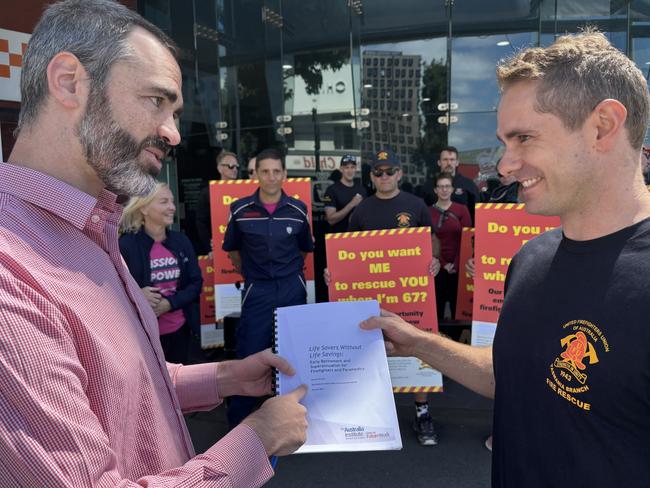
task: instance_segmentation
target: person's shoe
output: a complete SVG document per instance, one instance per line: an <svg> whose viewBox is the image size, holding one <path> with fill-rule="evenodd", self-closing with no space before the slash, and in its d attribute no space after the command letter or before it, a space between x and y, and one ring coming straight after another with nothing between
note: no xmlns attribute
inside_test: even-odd
<svg viewBox="0 0 650 488"><path fill-rule="evenodd" d="M413 428L416 433L418 441L422 446L432 446L438 444L438 439L434 429L434 424L429 414L416 418L413 423Z"/></svg>

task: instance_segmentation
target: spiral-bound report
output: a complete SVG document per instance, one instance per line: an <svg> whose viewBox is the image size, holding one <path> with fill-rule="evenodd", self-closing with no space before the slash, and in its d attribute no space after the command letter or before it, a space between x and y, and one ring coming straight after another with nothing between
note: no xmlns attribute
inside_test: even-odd
<svg viewBox="0 0 650 488"><path fill-rule="evenodd" d="M305 383L309 388L302 402L307 409L308 422L307 441L297 452L302 453L313 452L358 451L401 449L402 445L383 338L380 330L362 330L358 323L372 316L379 315L379 304L375 301L335 302L277 308L275 315L273 350L289 361L296 371L294 377L277 373L275 386L277 394L285 394Z"/></svg>

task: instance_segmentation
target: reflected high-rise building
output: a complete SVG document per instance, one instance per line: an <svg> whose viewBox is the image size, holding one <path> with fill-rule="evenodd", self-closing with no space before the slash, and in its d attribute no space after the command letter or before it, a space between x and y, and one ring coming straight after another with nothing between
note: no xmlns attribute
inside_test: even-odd
<svg viewBox="0 0 650 488"><path fill-rule="evenodd" d="M388 146L394 150L402 162L402 167L405 179L416 185L424 183L425 176L418 170L413 158L416 150L421 128L420 105L422 79L421 56L408 54L398 51L385 51L365 50L363 54L363 88L362 105L370 110L368 118L371 126L364 131L362 138L362 158L372 159L373 154L381 148Z"/></svg>

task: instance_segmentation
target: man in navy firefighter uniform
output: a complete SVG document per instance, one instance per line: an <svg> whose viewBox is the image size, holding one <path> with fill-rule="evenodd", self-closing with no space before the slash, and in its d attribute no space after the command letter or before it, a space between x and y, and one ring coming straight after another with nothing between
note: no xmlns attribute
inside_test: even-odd
<svg viewBox="0 0 650 488"><path fill-rule="evenodd" d="M241 319L237 332L237 358L244 358L271 346L273 318L273 311L277 307L306 304L306 285L303 274L304 256L314 248L306 205L302 202L287 195L281 189L286 176L284 155L276 149L266 149L257 156L256 169L260 188L251 196L239 199L231 204L229 220L223 243L223 250L228 252L233 263L243 276L245 281L242 291ZM231 397L228 409L228 418L231 428L236 425L253 410L257 402L256 398L240 397Z"/></svg>

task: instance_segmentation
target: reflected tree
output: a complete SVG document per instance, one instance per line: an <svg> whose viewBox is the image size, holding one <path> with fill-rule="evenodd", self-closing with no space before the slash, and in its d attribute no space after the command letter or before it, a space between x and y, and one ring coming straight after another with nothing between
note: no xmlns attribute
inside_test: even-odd
<svg viewBox="0 0 650 488"><path fill-rule="evenodd" d="M345 65L349 63L350 55L349 49L333 49L335 50L318 51L307 54L300 54L295 55L294 60L295 64L294 69L294 75L302 77L306 86L306 92L311 95L319 94L323 83L322 70L328 70L337 71Z"/></svg>
<svg viewBox="0 0 650 488"><path fill-rule="evenodd" d="M443 59L434 60L428 65L423 65L423 81L422 98L430 100L422 103L422 109L424 117L424 123L418 145L414 155L413 160L418 162L418 168L425 169L427 178L432 178L437 170L436 163L439 149L447 145L447 126L437 121L438 116L444 114L436 110L438 104L448 102L447 89L447 68Z"/></svg>

